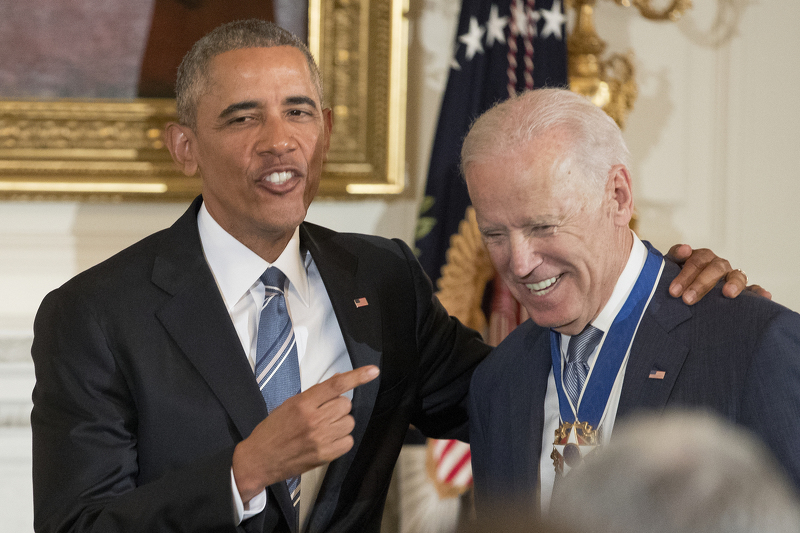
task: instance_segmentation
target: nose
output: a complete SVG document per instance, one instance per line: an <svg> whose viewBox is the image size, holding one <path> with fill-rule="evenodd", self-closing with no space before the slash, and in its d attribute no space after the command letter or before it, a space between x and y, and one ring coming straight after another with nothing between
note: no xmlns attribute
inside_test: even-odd
<svg viewBox="0 0 800 533"><path fill-rule="evenodd" d="M268 153L278 157L297 149L298 145L294 135L294 130L284 117L276 114L271 114L264 122L259 132L260 137L257 147L258 153Z"/></svg>
<svg viewBox="0 0 800 533"><path fill-rule="evenodd" d="M509 267L513 275L519 279L523 279L532 273L534 269L542 263L542 258L537 249L535 239L529 236L521 235L516 234L510 237L509 242L510 246L509 255Z"/></svg>

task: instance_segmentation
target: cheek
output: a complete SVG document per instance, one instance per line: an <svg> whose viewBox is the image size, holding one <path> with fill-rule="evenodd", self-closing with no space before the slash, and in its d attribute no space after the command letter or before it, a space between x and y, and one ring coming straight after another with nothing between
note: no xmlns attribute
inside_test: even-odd
<svg viewBox="0 0 800 533"><path fill-rule="evenodd" d="M500 275L504 278L506 278L508 274L508 266L509 252L507 247L495 243L491 244L484 243L484 245L488 251L491 262Z"/></svg>
<svg viewBox="0 0 800 533"><path fill-rule="evenodd" d="M304 200L304 204L306 209L307 210L316 194L319 187L319 180L320 182L319 176L315 179L310 179L307 181L303 196Z"/></svg>
<svg viewBox="0 0 800 533"><path fill-rule="evenodd" d="M314 123L304 123L302 124L297 124L294 132L294 136L300 146L303 153L308 160L314 160L321 157L323 151L322 132L319 126Z"/></svg>
<svg viewBox="0 0 800 533"><path fill-rule="evenodd" d="M508 287L511 294L516 301L524 305L527 301L529 296L531 296L531 292L525 287L517 284L512 284L506 283L507 288ZM530 310L526 307L526 311L530 314Z"/></svg>
<svg viewBox="0 0 800 533"><path fill-rule="evenodd" d="M234 169L241 167L246 164L240 161L241 156L224 144L220 144L218 148L199 161L199 166L201 171L205 168L210 172L225 177L232 173Z"/></svg>

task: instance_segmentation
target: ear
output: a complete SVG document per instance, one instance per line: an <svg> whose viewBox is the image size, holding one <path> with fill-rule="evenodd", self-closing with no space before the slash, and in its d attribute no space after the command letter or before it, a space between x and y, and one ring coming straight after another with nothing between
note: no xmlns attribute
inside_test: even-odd
<svg viewBox="0 0 800 533"><path fill-rule="evenodd" d="M611 199L611 214L614 221L615 225L620 227L629 225L634 211L634 203L632 191L632 185L629 170L623 165L615 165L609 172L609 176L607 186L607 192Z"/></svg>
<svg viewBox="0 0 800 533"><path fill-rule="evenodd" d="M333 114L331 108L325 108L322 110L323 116L323 124L325 139L324 150L324 154L323 161L327 161L327 156L330 146L330 137L332 132L333 126Z"/></svg>
<svg viewBox="0 0 800 533"><path fill-rule="evenodd" d="M194 133L189 127L181 125L177 123L172 122L167 124L165 130L164 139L173 159L183 173L188 176L193 176L196 172L198 168L198 163L193 149L196 143Z"/></svg>

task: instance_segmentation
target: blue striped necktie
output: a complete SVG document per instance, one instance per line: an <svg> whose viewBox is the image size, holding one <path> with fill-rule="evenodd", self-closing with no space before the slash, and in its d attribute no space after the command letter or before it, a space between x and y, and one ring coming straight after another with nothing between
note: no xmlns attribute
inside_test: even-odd
<svg viewBox="0 0 800 533"><path fill-rule="evenodd" d="M265 287L265 297L260 316L257 340L256 377L269 414L286 400L301 391L299 367L295 335L287 309L284 291L286 277L277 267L269 267L260 278ZM300 496L300 475L286 480L295 510L295 521L297 519Z"/></svg>
<svg viewBox="0 0 800 533"><path fill-rule="evenodd" d="M588 324L586 328L577 335L571 337L567 350L566 364L564 370L563 379L564 387L571 401L573 406L577 409L578 402L588 374L589 368L587 362L589 357L601 339L603 334L602 331Z"/></svg>

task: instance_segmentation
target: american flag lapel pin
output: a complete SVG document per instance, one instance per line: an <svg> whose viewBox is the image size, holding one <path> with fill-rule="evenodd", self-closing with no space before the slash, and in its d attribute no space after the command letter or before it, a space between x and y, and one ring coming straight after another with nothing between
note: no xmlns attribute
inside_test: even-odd
<svg viewBox="0 0 800 533"><path fill-rule="evenodd" d="M665 378L665 371L663 371L654 369L650 371L649 375L649 379L656 379L661 380Z"/></svg>
<svg viewBox="0 0 800 533"><path fill-rule="evenodd" d="M354 300L354 301L356 308L364 307L368 305L367 299L365 297L361 297Z"/></svg>

